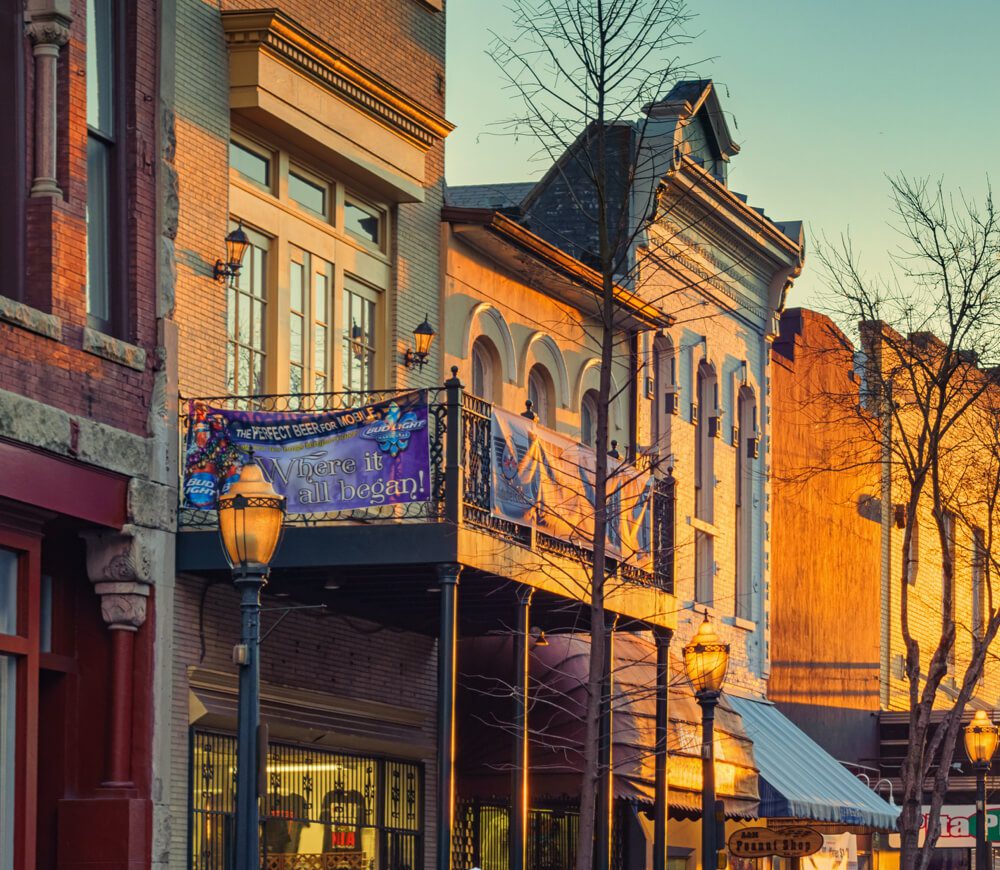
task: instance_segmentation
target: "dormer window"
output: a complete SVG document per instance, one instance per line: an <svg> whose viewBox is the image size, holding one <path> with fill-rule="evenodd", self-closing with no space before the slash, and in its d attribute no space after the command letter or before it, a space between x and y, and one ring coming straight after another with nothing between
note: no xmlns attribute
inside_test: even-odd
<svg viewBox="0 0 1000 870"><path fill-rule="evenodd" d="M726 184L725 162L722 158L717 145L715 133L704 111L699 111L685 126L683 132L683 138L686 148L686 155L709 172L721 183Z"/></svg>

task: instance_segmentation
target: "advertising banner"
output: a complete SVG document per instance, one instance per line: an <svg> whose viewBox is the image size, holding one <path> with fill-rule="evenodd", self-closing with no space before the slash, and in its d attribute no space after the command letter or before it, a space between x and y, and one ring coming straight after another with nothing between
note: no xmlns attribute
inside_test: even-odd
<svg viewBox="0 0 1000 870"><path fill-rule="evenodd" d="M976 836L976 807L972 804L967 805L944 805L940 812L940 822L941 832L936 844L937 848L974 848ZM991 843L1000 843L1000 805L986 805L986 840ZM926 830L929 808L926 804L923 808L923 816L918 843L923 844ZM899 848L900 834L890 834L888 838L891 848Z"/></svg>
<svg viewBox="0 0 1000 870"><path fill-rule="evenodd" d="M495 516L539 531L565 541L589 548L592 544L594 523L594 474L596 456L593 450L519 415L494 408L491 423L491 513ZM609 458L607 542L610 554L642 566L651 559L651 538L652 477L619 460Z"/></svg>
<svg viewBox="0 0 1000 870"><path fill-rule="evenodd" d="M226 492L252 454L279 493L287 497L287 513L317 513L370 508L385 505L428 501L431 493L427 397L421 390L386 401L347 410L324 412L274 412L227 410L196 402L190 403L186 446L183 507L206 510L215 509L218 497Z"/></svg>

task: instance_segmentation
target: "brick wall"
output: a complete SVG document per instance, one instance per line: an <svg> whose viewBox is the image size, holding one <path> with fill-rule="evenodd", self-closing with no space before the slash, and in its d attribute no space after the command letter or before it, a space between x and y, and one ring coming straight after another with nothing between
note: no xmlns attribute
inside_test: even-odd
<svg viewBox="0 0 1000 870"><path fill-rule="evenodd" d="M16 287L0 287L0 295L30 304L27 319L37 321L37 312L56 316L62 335L55 339L4 319L0 324L0 387L67 411L139 435L146 434L156 348L155 297L155 181L152 164L155 147L156 35L155 11L148 4L128 5L131 15L126 35L126 139L120 146L126 153L128 233L126 291L130 307L122 338L146 351L146 364L142 371L88 351L83 344L86 321L86 1L74 0L69 42L61 49L59 63L57 165L62 198L30 198L27 207L26 273ZM33 110L29 109L27 175L25 183L30 188L33 153ZM26 106L32 107L32 67L29 51Z"/></svg>

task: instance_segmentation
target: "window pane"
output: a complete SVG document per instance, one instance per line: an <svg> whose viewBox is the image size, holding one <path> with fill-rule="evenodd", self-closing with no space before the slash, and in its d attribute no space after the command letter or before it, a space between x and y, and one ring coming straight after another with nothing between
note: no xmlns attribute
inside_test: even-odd
<svg viewBox="0 0 1000 870"><path fill-rule="evenodd" d="M0 633L13 635L17 633L18 574L18 555L13 551L0 548Z"/></svg>
<svg viewBox="0 0 1000 870"><path fill-rule="evenodd" d="M349 233L379 245L381 236L380 217L377 212L347 200L345 204L345 227Z"/></svg>
<svg viewBox="0 0 1000 870"><path fill-rule="evenodd" d="M109 138L114 138L113 88L114 76L114 23L113 0L87 0L87 66L86 73L87 95L87 122L90 127L99 131Z"/></svg>
<svg viewBox="0 0 1000 870"><path fill-rule="evenodd" d="M303 363L303 344L302 340L303 320L300 315L292 314L289 319L290 359L294 362L299 363Z"/></svg>
<svg viewBox="0 0 1000 870"><path fill-rule="evenodd" d="M290 171L288 184L289 196L300 205L307 209L325 217L327 213L327 190L325 186L316 183Z"/></svg>
<svg viewBox="0 0 1000 870"><path fill-rule="evenodd" d="M303 309L303 268L302 264L292 261L290 268L290 304L292 309L301 312Z"/></svg>
<svg viewBox="0 0 1000 870"><path fill-rule="evenodd" d="M87 240L86 256L87 264L87 313L106 329L111 319L110 298L109 174L109 147L95 136L89 136L87 150L87 206L86 210Z"/></svg>
<svg viewBox="0 0 1000 870"><path fill-rule="evenodd" d="M16 658L9 656L0 655L0 870L12 870L14 863L14 817L16 762Z"/></svg>
<svg viewBox="0 0 1000 870"><path fill-rule="evenodd" d="M243 176L264 186L270 186L270 160L267 156L260 154L237 142L230 141L230 166L239 172Z"/></svg>
<svg viewBox="0 0 1000 870"><path fill-rule="evenodd" d="M49 575L42 575L40 587L40 652L52 652L53 606L53 578Z"/></svg>

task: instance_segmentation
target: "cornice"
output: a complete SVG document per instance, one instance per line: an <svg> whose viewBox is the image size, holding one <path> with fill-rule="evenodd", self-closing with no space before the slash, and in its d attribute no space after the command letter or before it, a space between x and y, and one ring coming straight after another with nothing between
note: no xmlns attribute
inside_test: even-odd
<svg viewBox="0 0 1000 870"><path fill-rule="evenodd" d="M405 139L426 150L445 138L455 128L446 119L415 102L391 85L348 59L335 49L297 24L280 11L271 9L245 12L222 12L222 21L229 50L254 50L264 52L310 77L336 96L354 105Z"/></svg>

